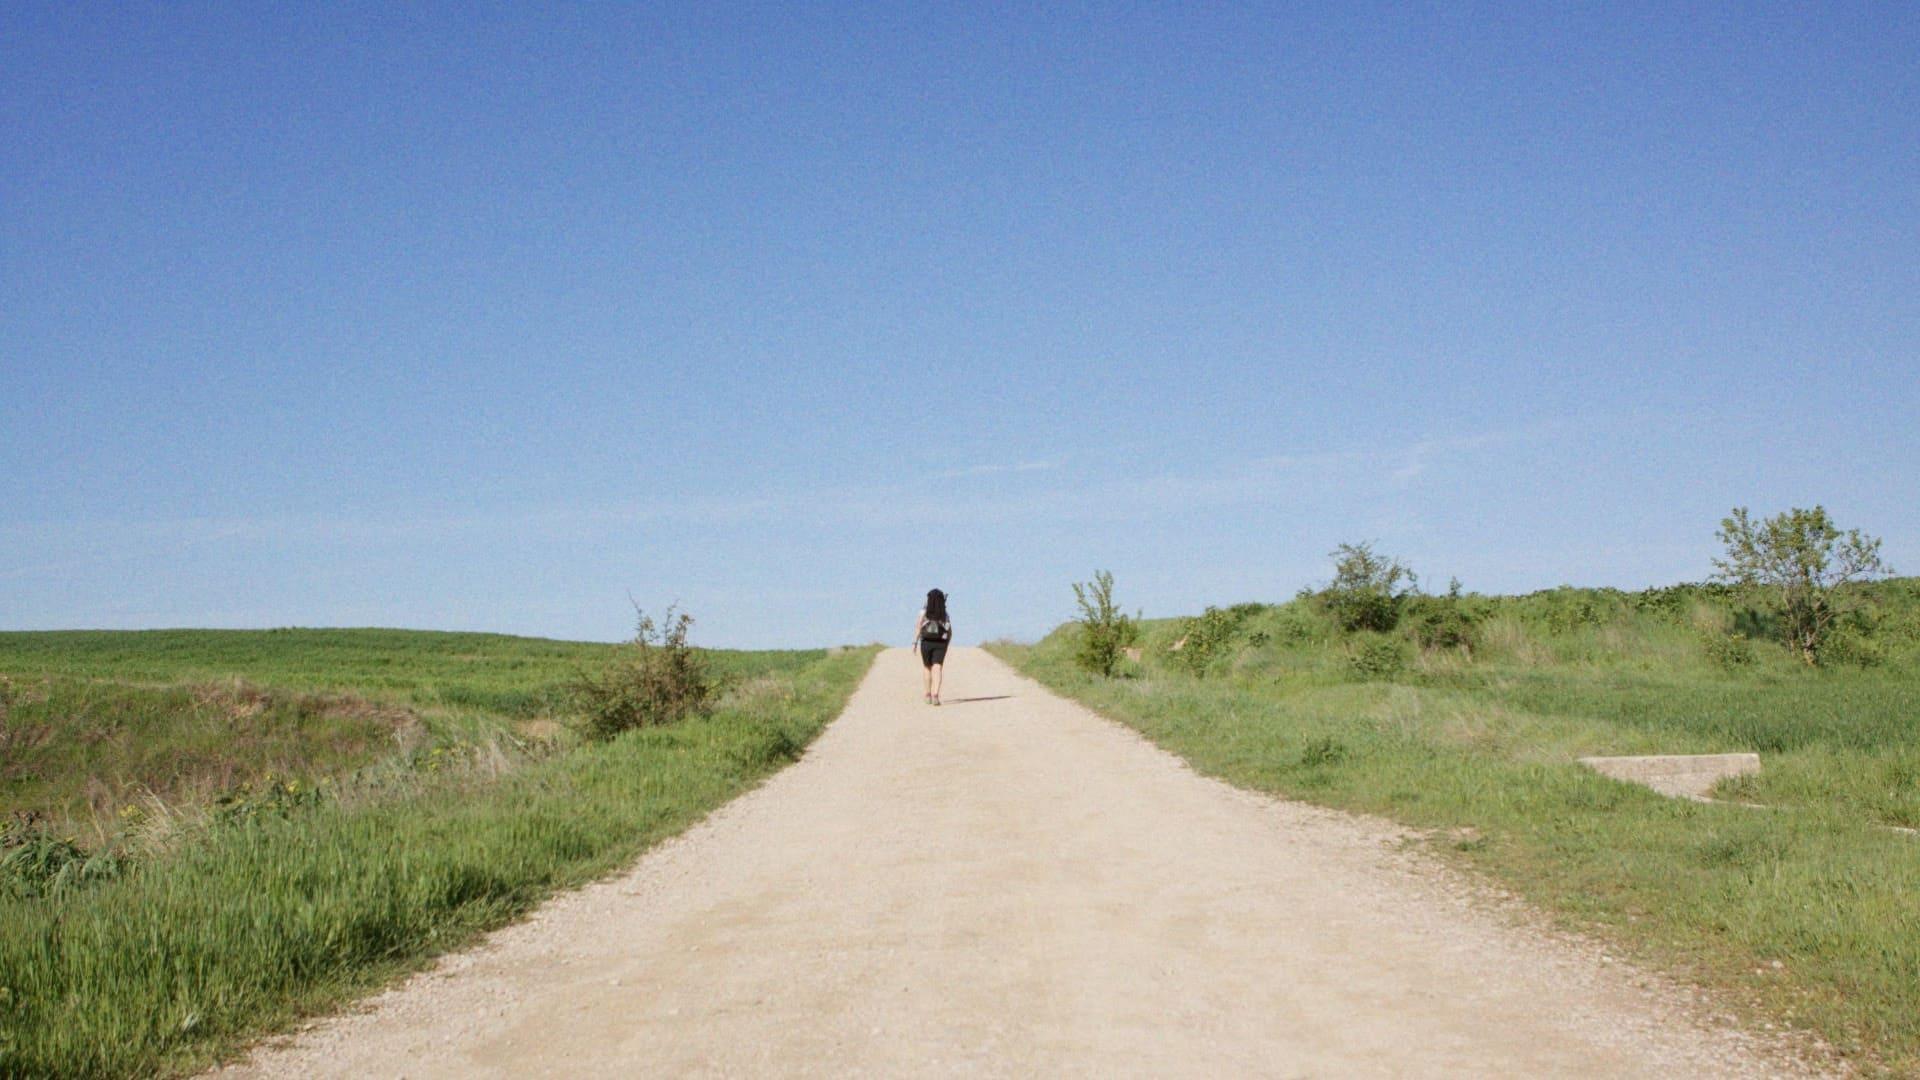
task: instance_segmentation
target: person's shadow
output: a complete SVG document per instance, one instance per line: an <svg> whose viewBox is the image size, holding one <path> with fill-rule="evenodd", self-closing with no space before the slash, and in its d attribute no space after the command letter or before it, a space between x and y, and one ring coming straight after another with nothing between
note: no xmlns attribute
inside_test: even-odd
<svg viewBox="0 0 1920 1080"><path fill-rule="evenodd" d="M943 704L958 704L1011 699L1015 695L994 695L947 699Z"/></svg>

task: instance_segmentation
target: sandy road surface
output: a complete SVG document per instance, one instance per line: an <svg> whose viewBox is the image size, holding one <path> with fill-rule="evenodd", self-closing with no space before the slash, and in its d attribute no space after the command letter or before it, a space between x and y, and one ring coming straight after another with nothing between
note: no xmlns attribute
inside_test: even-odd
<svg viewBox="0 0 1920 1080"><path fill-rule="evenodd" d="M920 704L917 663L904 649L885 652L844 713L802 761L617 877L575 893L358 1009L262 1051L234 1073L289 1076L984 1075L1027 1076L1761 1076L1782 1074L1747 1037L1697 1026L1676 994L1581 945L1556 941L1471 898L1454 878L1403 849L1388 826L1250 795L1199 777L1143 740L1036 686L977 649L954 649L944 708Z"/></svg>

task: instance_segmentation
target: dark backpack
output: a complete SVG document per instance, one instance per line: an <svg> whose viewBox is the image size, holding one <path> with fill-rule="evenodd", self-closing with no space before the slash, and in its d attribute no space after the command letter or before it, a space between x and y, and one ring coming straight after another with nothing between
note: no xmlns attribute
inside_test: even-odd
<svg viewBox="0 0 1920 1080"><path fill-rule="evenodd" d="M945 643L950 639L951 631L950 621L927 618L922 625L921 637L923 641L935 643Z"/></svg>

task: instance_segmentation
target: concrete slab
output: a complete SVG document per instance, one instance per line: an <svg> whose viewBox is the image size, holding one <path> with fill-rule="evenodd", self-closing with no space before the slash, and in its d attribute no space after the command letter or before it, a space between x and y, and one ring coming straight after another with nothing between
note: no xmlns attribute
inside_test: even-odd
<svg viewBox="0 0 1920 1080"><path fill-rule="evenodd" d="M1732 753L1728 754L1583 757L1578 762L1607 776L1644 785L1662 794L1678 798L1705 799L1716 782L1726 777L1758 773L1762 767L1756 753Z"/></svg>

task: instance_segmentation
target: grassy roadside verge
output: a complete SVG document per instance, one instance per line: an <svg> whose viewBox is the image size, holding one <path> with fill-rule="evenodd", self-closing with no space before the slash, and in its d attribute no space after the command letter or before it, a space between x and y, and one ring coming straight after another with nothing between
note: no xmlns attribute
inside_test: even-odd
<svg viewBox="0 0 1920 1080"><path fill-rule="evenodd" d="M1072 630L1057 632L1036 646L995 645L995 654L1046 685L1128 725L1206 773L1244 787L1337 808L1377 814L1427 832L1437 853L1489 876L1574 928L1594 934L1636 959L1717 991L1755 1026L1785 1025L1817 1031L1868 1073L1920 1074L1920 841L1875 826L1859 804L1810 802L1771 813L1681 802L1596 776L1571 762L1575 754L1717 749L1711 731L1680 732L1605 712L1637 679L1654 706L1711 683L1693 672L1623 674L1590 666L1456 678L1444 672L1412 673L1396 681L1349 678L1335 651L1262 645L1242 653L1238 668L1204 677L1179 672L1149 626L1147 661L1126 678L1091 677L1074 664ZM1911 689L1863 674L1827 691L1860 708L1910 715ZM1555 680L1556 692L1529 702L1528 680Z"/></svg>
<svg viewBox="0 0 1920 1080"><path fill-rule="evenodd" d="M871 650L856 650L758 674L707 717L634 733L532 762L495 780L457 774L392 798L299 805L216 826L173 855L63 898L0 901L0 1075L116 1076L183 1072L208 1064L248 1039L361 993L522 914L554 891L600 876L690 824L794 758L839 710L871 662Z"/></svg>
<svg viewBox="0 0 1920 1080"><path fill-rule="evenodd" d="M304 791L355 784L367 773L437 770L477 756L518 760L557 752L572 745L573 679L610 662L625 646L484 634L378 629L288 629L264 631L193 630L0 632L0 813L32 816L50 831L96 851L129 848L141 855L180 821L197 819L209 805L290 785ZM762 676L780 678L824 655L821 651L715 651L706 655L728 685L745 685Z"/></svg>

